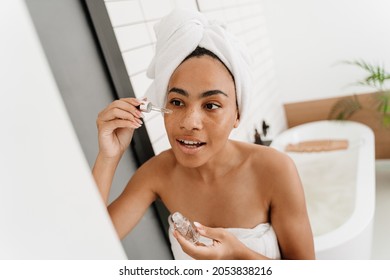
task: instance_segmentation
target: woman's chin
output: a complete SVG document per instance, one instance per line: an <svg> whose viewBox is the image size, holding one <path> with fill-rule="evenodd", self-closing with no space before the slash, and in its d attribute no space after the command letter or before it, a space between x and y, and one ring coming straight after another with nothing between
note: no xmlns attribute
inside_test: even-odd
<svg viewBox="0 0 390 280"><path fill-rule="evenodd" d="M209 158L210 157L205 157L204 154L200 153L183 153L181 149L173 149L173 152L178 163L183 166L187 168L196 168L201 166L208 162Z"/></svg>
<svg viewBox="0 0 390 280"><path fill-rule="evenodd" d="M207 159L203 159L197 156L181 155L175 155L176 157L177 162L181 165L188 168L195 168L199 167L203 165L207 162Z"/></svg>

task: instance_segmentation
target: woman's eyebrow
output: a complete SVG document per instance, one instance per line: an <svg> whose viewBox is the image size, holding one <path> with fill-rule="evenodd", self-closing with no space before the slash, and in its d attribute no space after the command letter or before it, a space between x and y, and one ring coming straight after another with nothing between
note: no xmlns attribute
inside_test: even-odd
<svg viewBox="0 0 390 280"><path fill-rule="evenodd" d="M168 93L172 92L177 93L184 96L188 97L189 96L188 92L184 90L179 88L174 87L172 88L168 91Z"/></svg>
<svg viewBox="0 0 390 280"><path fill-rule="evenodd" d="M201 95L201 97L207 97L209 96L221 94L227 97L228 97L228 95L222 91L220 90L212 90L204 92Z"/></svg>
<svg viewBox="0 0 390 280"><path fill-rule="evenodd" d="M210 91L206 91L201 94L201 98L203 98L215 95L221 94L227 97L229 96L221 90L208 90ZM184 90L179 88L173 87L167 92L169 93L173 92L187 97L189 96L189 93L188 92Z"/></svg>

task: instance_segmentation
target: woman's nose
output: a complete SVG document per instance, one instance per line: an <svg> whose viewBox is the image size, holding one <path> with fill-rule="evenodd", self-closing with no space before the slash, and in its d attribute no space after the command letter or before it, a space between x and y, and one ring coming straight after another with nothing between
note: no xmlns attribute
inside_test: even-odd
<svg viewBox="0 0 390 280"><path fill-rule="evenodd" d="M203 125L202 124L202 114L198 109L194 108L187 108L189 109L185 110L183 118L182 118L180 123L180 127L187 130L198 130L202 129Z"/></svg>

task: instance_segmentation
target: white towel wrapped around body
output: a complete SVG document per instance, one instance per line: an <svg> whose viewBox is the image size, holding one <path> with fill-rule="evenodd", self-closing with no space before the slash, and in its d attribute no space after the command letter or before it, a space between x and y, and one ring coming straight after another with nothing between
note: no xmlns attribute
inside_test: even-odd
<svg viewBox="0 0 390 280"><path fill-rule="evenodd" d="M245 245L252 250L269 258L274 259L281 259L281 255L279 246L276 234L271 224L267 223L262 223L253 228L225 228L225 230L233 234L239 240ZM173 235L171 230L169 230L169 237L171 244L171 249L175 260L191 260L192 258L183 251L180 245L176 239ZM208 238L201 236L200 238L200 242L206 245L212 245L212 240Z"/></svg>
<svg viewBox="0 0 390 280"><path fill-rule="evenodd" d="M225 30L224 26L216 22L210 21L201 13L193 10L177 9L166 16L158 23L154 27L157 39L156 46L155 55L147 71L147 76L153 80L145 95L151 102L159 106L164 106L166 101L166 96L169 80L175 69L181 64L183 60L199 46L204 48L214 53L226 66L234 76L238 108L242 119L250 94L252 81L249 65L250 61L246 47L231 34Z"/></svg>

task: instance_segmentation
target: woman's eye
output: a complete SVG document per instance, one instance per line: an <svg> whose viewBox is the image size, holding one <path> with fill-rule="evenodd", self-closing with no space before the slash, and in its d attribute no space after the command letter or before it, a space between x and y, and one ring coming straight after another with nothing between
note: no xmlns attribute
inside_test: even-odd
<svg viewBox="0 0 390 280"><path fill-rule="evenodd" d="M179 100L171 100L170 103L175 106L181 106L184 104Z"/></svg>
<svg viewBox="0 0 390 280"><path fill-rule="evenodd" d="M210 110L214 110L219 108L222 107L214 103L207 103L205 106L206 109Z"/></svg>

